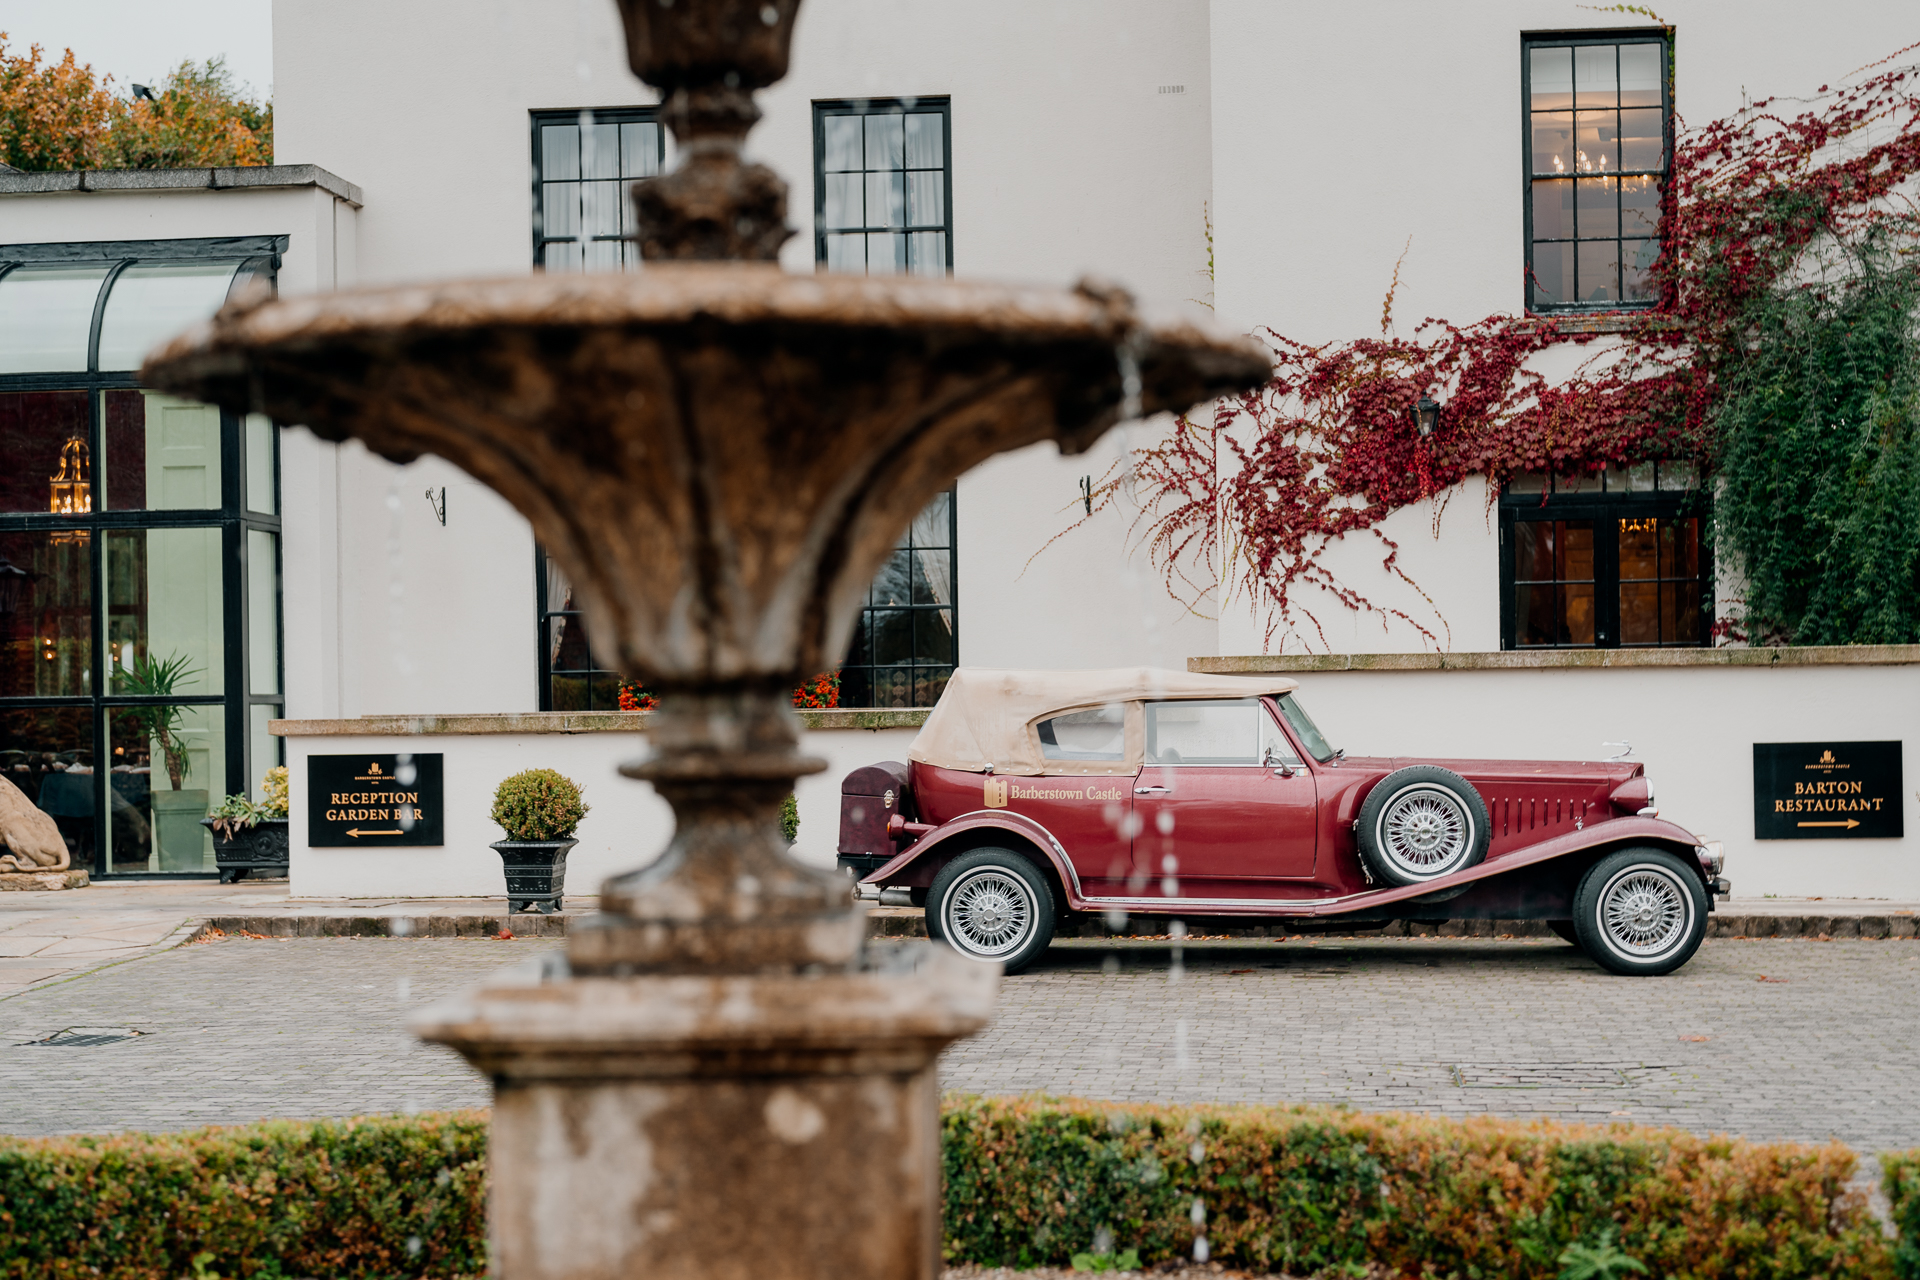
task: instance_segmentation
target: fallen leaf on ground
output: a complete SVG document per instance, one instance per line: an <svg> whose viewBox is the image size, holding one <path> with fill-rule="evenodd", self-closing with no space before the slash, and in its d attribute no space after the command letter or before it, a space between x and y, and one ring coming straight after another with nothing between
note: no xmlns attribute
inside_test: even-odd
<svg viewBox="0 0 1920 1280"><path fill-rule="evenodd" d="M1684 1042L1700 1043L1710 1041L1713 1037L1709 1035L1682 1035L1678 1038Z"/></svg>
<svg viewBox="0 0 1920 1280"><path fill-rule="evenodd" d="M1763 983L1787 983L1791 980L1787 978L1760 975L1757 980Z"/></svg>

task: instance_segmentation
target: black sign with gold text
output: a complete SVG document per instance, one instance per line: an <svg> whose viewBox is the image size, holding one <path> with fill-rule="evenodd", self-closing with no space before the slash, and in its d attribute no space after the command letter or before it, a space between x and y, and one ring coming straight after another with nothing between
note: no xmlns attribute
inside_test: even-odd
<svg viewBox="0 0 1920 1280"><path fill-rule="evenodd" d="M439 846L444 844L443 754L317 755L308 757L309 846L317 847Z"/></svg>
<svg viewBox="0 0 1920 1280"><path fill-rule="evenodd" d="M1866 742L1779 743L1754 744L1755 839L1897 838L1904 836L1901 741L1870 741Z"/></svg>

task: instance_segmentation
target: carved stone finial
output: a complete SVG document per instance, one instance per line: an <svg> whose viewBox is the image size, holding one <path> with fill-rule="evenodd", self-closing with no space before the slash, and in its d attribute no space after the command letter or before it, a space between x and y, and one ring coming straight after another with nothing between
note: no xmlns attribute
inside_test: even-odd
<svg viewBox="0 0 1920 1280"><path fill-rule="evenodd" d="M742 150L747 133L760 117L752 93L785 77L798 0L619 0L633 72L663 93L663 119L674 134L682 161L673 173L633 185L641 254L645 260L776 260L781 246L795 233L786 224L787 185L772 169L743 161Z"/></svg>

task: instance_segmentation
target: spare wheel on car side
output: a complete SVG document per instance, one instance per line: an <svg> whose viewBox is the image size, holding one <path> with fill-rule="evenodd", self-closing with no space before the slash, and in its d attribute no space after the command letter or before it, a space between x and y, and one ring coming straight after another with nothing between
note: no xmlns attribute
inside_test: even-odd
<svg viewBox="0 0 1920 1280"><path fill-rule="evenodd" d="M1471 784L1458 774L1438 766L1418 765L1395 770L1377 783L1361 806L1356 836L1361 858L1374 877L1394 886L1418 885L1471 867L1484 860L1490 841L1490 825L1486 805Z"/></svg>
<svg viewBox="0 0 1920 1280"><path fill-rule="evenodd" d="M930 938L945 941L967 958L1000 962L1009 975L1024 970L1047 949L1053 935L1058 910L1047 877L1030 859L1006 848L977 848L952 859L936 873L926 899L926 924Z"/></svg>

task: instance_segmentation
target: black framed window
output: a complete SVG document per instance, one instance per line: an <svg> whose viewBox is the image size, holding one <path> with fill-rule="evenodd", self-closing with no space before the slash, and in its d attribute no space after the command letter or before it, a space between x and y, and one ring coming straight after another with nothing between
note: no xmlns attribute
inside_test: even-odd
<svg viewBox="0 0 1920 1280"><path fill-rule="evenodd" d="M274 281L286 236L0 246L0 773L55 819L77 865L101 876L162 873L213 874L212 843L200 820L228 792L259 796L260 775L282 760L280 741L266 731L284 706L280 580L279 439L273 423L144 389L134 373L146 351L194 321L208 317L248 279Z"/></svg>
<svg viewBox="0 0 1920 1280"><path fill-rule="evenodd" d="M544 711L618 711L619 673L599 665L587 640L583 620L563 570L536 545L536 601L538 624L540 709Z"/></svg>
<svg viewBox="0 0 1920 1280"><path fill-rule="evenodd" d="M947 275L952 268L950 100L943 98L902 98L814 102L815 209L816 263L827 270L874 274Z"/></svg>
<svg viewBox="0 0 1920 1280"><path fill-rule="evenodd" d="M1647 307L1655 304L1648 273L1658 253L1660 205L1671 156L1670 45L1664 31L1524 35L1522 43L1523 178L1527 243L1527 308L1539 312Z"/></svg>
<svg viewBox="0 0 1920 1280"><path fill-rule="evenodd" d="M1709 644L1712 615L1712 574L1706 542L1707 503L1691 463L1651 462L1578 476L1524 475L1507 485L1500 502L1500 526L1503 648L1688 647Z"/></svg>
<svg viewBox="0 0 1920 1280"><path fill-rule="evenodd" d="M659 175L665 168L666 134L654 106L532 112L532 262L536 268L554 271L633 269L640 264L628 191L635 180ZM544 711L618 710L619 674L599 665L591 651L566 577L541 547L535 546L535 575L539 662L539 708Z"/></svg>
<svg viewBox="0 0 1920 1280"><path fill-rule="evenodd" d="M814 211L816 262L821 269L869 274L949 275L953 266L950 100L945 98L895 98L814 102ZM956 499L949 489L922 511L870 588L841 675L840 704L851 707L927 707L937 701L958 659L958 626L955 593Z"/></svg>
<svg viewBox="0 0 1920 1280"><path fill-rule="evenodd" d="M563 271L632 269L640 263L628 190L635 180L660 175L665 165L665 131L653 106L532 112L533 260L535 267Z"/></svg>
<svg viewBox="0 0 1920 1280"><path fill-rule="evenodd" d="M858 621L848 657L841 670L841 704L850 707L930 707L938 700L958 659L955 557L956 529L954 493L950 490L938 496L917 516L871 587Z"/></svg>

